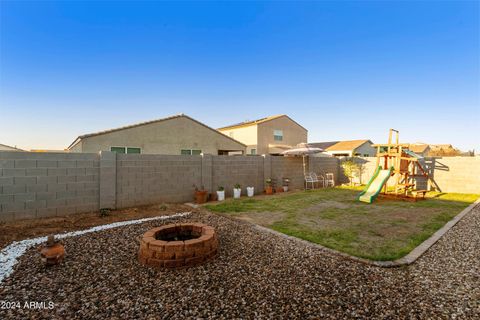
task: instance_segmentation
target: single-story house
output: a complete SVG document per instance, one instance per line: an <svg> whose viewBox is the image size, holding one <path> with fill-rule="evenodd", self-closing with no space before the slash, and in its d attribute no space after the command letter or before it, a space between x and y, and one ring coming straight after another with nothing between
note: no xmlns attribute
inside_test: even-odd
<svg viewBox="0 0 480 320"><path fill-rule="evenodd" d="M309 143L309 146L320 148L326 151L323 151L330 155L338 157L350 157L355 156L368 157L372 157L376 155L376 148L372 147L373 142L370 140L348 140L346 141L337 141L325 142Z"/></svg>
<svg viewBox="0 0 480 320"><path fill-rule="evenodd" d="M308 130L292 119L288 115L279 115L271 116L251 121L247 121L219 128L218 131L235 139L247 145L247 154L271 154L275 155L292 148L298 144L307 142L308 136Z"/></svg>
<svg viewBox="0 0 480 320"><path fill-rule="evenodd" d="M15 147L3 144L0 143L0 151L26 151Z"/></svg>
<svg viewBox="0 0 480 320"><path fill-rule="evenodd" d="M410 144L409 149L410 150L419 155L424 157L428 155L430 151L431 150L430 145L422 143L416 143L414 144Z"/></svg>
<svg viewBox="0 0 480 320"><path fill-rule="evenodd" d="M196 155L201 154L226 155L230 153L245 153L246 145L184 114L177 115L103 131L78 136L67 149L73 152L95 153L101 151L113 151L119 153L163 154L172 155Z"/></svg>

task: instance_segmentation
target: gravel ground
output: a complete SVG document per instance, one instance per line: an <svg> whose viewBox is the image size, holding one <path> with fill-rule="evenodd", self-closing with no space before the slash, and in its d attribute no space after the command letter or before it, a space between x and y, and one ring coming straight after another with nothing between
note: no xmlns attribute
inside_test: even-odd
<svg viewBox="0 0 480 320"><path fill-rule="evenodd" d="M220 242L220 252L215 260L193 268L177 270L155 270L141 266L137 261L138 237L149 228L172 222L152 222L103 231L64 240L67 252L66 261L60 266L46 268L39 263L36 249L30 249L20 260L13 274L7 278L0 289L0 301L19 302L23 305L27 301L54 301L54 309L0 309L0 319L112 319L243 318L296 318L301 319L312 318L335 319L343 318L422 319L439 319L446 318L479 319L480 312L480 208L478 207L461 221L414 264L405 268L384 269L352 261L304 244L257 230L248 223L206 213L194 213L189 217L176 221L199 221L214 226L217 230Z"/></svg>

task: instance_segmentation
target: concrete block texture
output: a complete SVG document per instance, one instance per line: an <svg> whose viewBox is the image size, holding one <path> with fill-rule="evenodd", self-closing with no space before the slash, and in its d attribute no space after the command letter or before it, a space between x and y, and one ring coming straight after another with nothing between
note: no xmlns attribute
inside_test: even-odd
<svg viewBox="0 0 480 320"><path fill-rule="evenodd" d="M109 208L113 209L116 208L116 169L117 171L116 163L116 159L117 154L113 152L105 151L101 151L99 155L100 157L99 184L99 208Z"/></svg>
<svg viewBox="0 0 480 320"><path fill-rule="evenodd" d="M0 152L0 221L30 218L39 218L60 215L70 212L82 212L82 208L91 211L91 207L98 208L99 196L99 169L99 154L36 153L24 152ZM72 203L78 203L72 209Z"/></svg>
<svg viewBox="0 0 480 320"><path fill-rule="evenodd" d="M218 186L224 186L227 196L231 196L236 183L241 184L243 196L247 186L254 186L256 195L263 192L266 178L275 178L280 185L282 178L289 178L291 189L302 189L304 181L302 157L260 156L215 156L211 155L197 156L129 154L117 154L110 152L102 152L98 154L68 153L40 153L0 151L0 221L30 218L39 218L93 211L103 208L118 208L167 202L179 202L194 201L194 185L203 186L210 192L215 192ZM426 158L424 164L439 189L443 192L480 193L480 157L445 157L443 158ZM322 157L306 157L306 171L319 174L334 173L336 185L346 181L338 158ZM375 169L376 158L361 158L363 168L361 182L366 183ZM418 179L418 185L426 184L424 180Z"/></svg>

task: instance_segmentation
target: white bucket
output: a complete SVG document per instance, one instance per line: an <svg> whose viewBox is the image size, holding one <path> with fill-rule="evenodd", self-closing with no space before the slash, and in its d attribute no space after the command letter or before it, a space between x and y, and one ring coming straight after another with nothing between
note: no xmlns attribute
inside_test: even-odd
<svg viewBox="0 0 480 320"><path fill-rule="evenodd" d="M225 198L225 191L217 191L217 197L218 199L216 200L220 201L223 201Z"/></svg>
<svg viewBox="0 0 480 320"><path fill-rule="evenodd" d="M247 190L247 196L249 197L253 197L254 195L254 187L248 187L246 188Z"/></svg>
<svg viewBox="0 0 480 320"><path fill-rule="evenodd" d="M236 188L233 189L234 197L235 198L240 198L241 194L241 190L239 187L238 189Z"/></svg>

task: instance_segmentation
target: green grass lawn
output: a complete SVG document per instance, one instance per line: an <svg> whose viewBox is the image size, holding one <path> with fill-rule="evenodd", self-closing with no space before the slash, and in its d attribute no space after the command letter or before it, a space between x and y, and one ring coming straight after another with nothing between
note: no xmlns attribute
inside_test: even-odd
<svg viewBox="0 0 480 320"><path fill-rule="evenodd" d="M370 204L356 201L356 197L361 189L338 187L253 198L229 199L221 203L206 206L210 211L227 214L303 239L356 256L374 260L394 260L407 254L466 207L477 199L480 195L429 192L425 201L409 202L398 200L377 199L374 203Z"/></svg>

